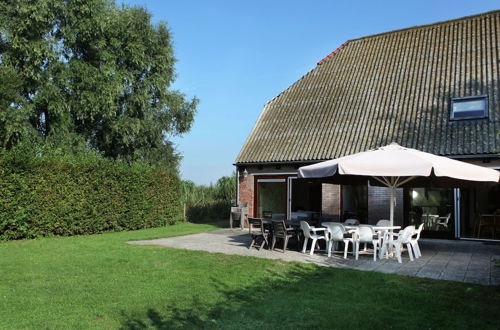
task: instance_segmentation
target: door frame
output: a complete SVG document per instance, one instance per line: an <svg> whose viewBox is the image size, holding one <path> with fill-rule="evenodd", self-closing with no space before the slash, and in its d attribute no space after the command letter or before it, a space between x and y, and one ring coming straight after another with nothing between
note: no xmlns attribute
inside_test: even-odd
<svg viewBox="0 0 500 330"><path fill-rule="evenodd" d="M293 175L260 175L255 177L254 184L254 198L253 217L258 217L259 198L259 190L258 186L259 181L262 182L282 182L286 184L285 209L286 217L288 217L288 200L289 196L288 185L288 178ZM271 181L275 179L277 181Z"/></svg>
<svg viewBox="0 0 500 330"><path fill-rule="evenodd" d="M451 213L452 217L448 223L454 227L447 231L432 231L424 229L421 234L423 238L449 239L455 239L457 232L457 227L456 223L457 219L456 217L457 211L456 202L457 204L456 193L457 189L451 188L453 197L452 204L452 208ZM409 193L411 188L403 188L403 227L410 225L410 219L409 215L410 209L410 195ZM428 187L419 187L422 188L430 188Z"/></svg>

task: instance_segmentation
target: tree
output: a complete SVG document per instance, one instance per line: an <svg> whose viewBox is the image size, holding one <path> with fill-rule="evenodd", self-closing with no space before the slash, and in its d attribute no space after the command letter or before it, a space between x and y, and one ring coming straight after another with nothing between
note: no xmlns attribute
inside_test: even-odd
<svg viewBox="0 0 500 330"><path fill-rule="evenodd" d="M7 0L0 3L0 113L0 148L7 149L25 139L36 139L57 145L80 144L100 152L105 156L127 160L143 159L156 163L176 164L179 157L168 139L173 135L185 133L190 130L196 110L197 98L189 100L180 91L169 89L176 77L174 66L175 62L170 33L165 23L151 24L151 16L143 7L118 7L114 2L105 0Z"/></svg>

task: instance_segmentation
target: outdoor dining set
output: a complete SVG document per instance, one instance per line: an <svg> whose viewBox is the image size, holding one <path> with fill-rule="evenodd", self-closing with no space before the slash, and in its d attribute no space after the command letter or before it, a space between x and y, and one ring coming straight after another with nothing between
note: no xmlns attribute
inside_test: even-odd
<svg viewBox="0 0 500 330"><path fill-rule="evenodd" d="M277 242L282 243L282 253L286 251L290 239L295 239L302 253L306 253L310 243L310 255L313 255L315 250L319 249L319 241L324 242L327 255L331 257L332 253L338 250L340 245L343 244L343 255L346 260L350 246L353 255L358 261L361 243L364 245L363 250L368 253L368 246L371 245L373 254L373 260L385 258L389 258L389 255L395 254L399 263L402 263L402 252L407 250L411 262L422 255L418 244L424 224L420 224L417 229L414 225L401 229L401 226L391 226L390 220L379 220L376 225L360 224L357 219L348 219L342 222L299 220L275 220L263 218L248 218L249 232L252 239L249 249L255 247L260 250L265 247L274 251Z"/></svg>

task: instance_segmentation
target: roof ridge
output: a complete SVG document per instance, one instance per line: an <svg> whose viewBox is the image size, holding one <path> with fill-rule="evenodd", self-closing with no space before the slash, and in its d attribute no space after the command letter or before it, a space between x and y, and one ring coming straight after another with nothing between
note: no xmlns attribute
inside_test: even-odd
<svg viewBox="0 0 500 330"><path fill-rule="evenodd" d="M493 14L500 14L500 9L494 10L486 12L470 15L452 19L431 23L427 24L419 25L398 29L388 31L374 34L360 37L358 38L350 39L346 42L359 41L357 40L367 39L384 35L390 34L412 30L416 30L440 25L449 24L455 22L462 21L482 16L489 16Z"/></svg>
<svg viewBox="0 0 500 330"><path fill-rule="evenodd" d="M419 25L398 29L388 31L374 34L357 38L347 40L337 48L322 59L316 63L318 65L322 64L345 47L348 43L365 39L368 39L391 34L403 32L411 30L415 30L427 28L440 25L454 23L452 22L462 21L482 16L489 16L493 14L500 14L500 9L494 10L477 14L470 15L452 19L427 24Z"/></svg>
<svg viewBox="0 0 500 330"><path fill-rule="evenodd" d="M348 40L342 44L332 52L325 57L316 64L319 65L326 61L327 60L335 54L337 53L345 47L349 42L349 40Z"/></svg>

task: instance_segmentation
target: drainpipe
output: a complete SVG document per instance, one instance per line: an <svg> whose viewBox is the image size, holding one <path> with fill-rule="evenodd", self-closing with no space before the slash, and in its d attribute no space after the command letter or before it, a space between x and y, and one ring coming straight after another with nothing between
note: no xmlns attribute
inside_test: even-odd
<svg viewBox="0 0 500 330"><path fill-rule="evenodd" d="M236 167L236 198L235 203L236 201L236 206L240 205L239 204L239 173L239 168L238 166L234 166Z"/></svg>

